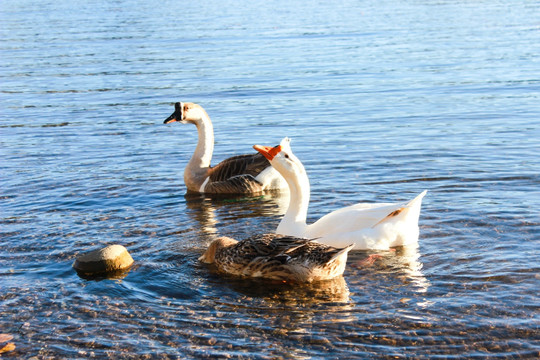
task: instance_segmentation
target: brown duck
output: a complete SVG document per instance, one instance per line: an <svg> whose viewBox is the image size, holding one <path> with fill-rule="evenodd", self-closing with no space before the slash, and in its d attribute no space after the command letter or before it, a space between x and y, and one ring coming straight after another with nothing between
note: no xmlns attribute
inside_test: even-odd
<svg viewBox="0 0 540 360"><path fill-rule="evenodd" d="M250 277L257 277L277 280L297 282L308 282L331 279L343 274L347 259L348 252L353 248L354 244L341 249L318 243L312 239L308 239L274 234L261 234L239 241L226 237L221 237L213 241L199 260L205 263L215 263L218 269L229 274Z"/></svg>

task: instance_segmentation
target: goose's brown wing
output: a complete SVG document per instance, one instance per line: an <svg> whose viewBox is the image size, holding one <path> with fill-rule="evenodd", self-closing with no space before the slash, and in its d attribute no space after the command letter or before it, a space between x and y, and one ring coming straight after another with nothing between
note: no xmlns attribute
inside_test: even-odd
<svg viewBox="0 0 540 360"><path fill-rule="evenodd" d="M260 153L255 154L251 154L235 156L227 159L221 162L217 165L211 168L209 172L210 180L212 182L217 182L224 181L237 176L250 175L255 177L261 172L268 167L271 166L268 160Z"/></svg>
<svg viewBox="0 0 540 360"><path fill-rule="evenodd" d="M208 193L225 193L229 194L252 193L263 191L262 184L255 179L258 174L271 165L266 158L259 153L254 154L242 155L232 157L225 160L210 169L208 182L205 187L204 191Z"/></svg>
<svg viewBox="0 0 540 360"><path fill-rule="evenodd" d="M253 176L249 175L243 175L241 176L236 176L228 179L224 181L219 181L215 182L209 181L206 185L204 189L204 193L217 194L238 194L257 193L263 191L263 187L261 183L254 178Z"/></svg>

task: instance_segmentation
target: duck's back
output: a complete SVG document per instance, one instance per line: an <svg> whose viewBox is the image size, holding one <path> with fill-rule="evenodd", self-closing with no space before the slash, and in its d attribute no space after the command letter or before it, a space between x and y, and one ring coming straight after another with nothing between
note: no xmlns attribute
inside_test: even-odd
<svg viewBox="0 0 540 360"><path fill-rule="evenodd" d="M314 242L314 240L289 236L284 236L276 234L262 234L246 239L224 250L216 256L216 265L223 271L236 275L267 278L276 280L305 282L330 279L343 273L347 256L348 249L336 249L332 247Z"/></svg>

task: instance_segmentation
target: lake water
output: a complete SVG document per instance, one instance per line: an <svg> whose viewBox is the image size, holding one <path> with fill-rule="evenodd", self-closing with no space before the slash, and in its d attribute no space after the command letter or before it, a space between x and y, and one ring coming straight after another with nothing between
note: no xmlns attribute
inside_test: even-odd
<svg viewBox="0 0 540 360"><path fill-rule="evenodd" d="M536 358L540 356L540 28L539 1L403 1L274 2L256 1L54 1L6 0L0 6L0 84L2 108L0 112L0 333L12 334L16 350L2 355L7 358L314 358ZM275 145L285 136L291 137L294 152L305 164L313 188L308 220L354 202L398 202L428 189L421 212L419 248L380 252L374 262L365 261L372 252L352 252L343 278L324 284L294 286L226 277L196 260L210 240L221 234L238 238L275 230L287 204L283 196L258 196L214 199L202 196L187 197L181 174L198 140L192 125L162 125L176 101L193 101L204 107L213 120L216 140L213 164L231 155L253 152L252 144ZM126 245L136 263L122 279L80 279L71 267L76 255L114 243Z"/></svg>

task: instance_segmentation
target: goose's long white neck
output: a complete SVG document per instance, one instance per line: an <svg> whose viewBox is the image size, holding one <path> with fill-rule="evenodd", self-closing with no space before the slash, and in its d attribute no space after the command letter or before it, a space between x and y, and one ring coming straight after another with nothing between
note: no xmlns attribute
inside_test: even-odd
<svg viewBox="0 0 540 360"><path fill-rule="evenodd" d="M194 152L184 172L184 179L186 184L190 184L194 181L202 181L205 180L200 178L205 176L210 165L213 153L214 143L213 127L209 117L205 112L204 115L200 121L194 122L198 131L198 141Z"/></svg>
<svg viewBox="0 0 540 360"><path fill-rule="evenodd" d="M195 123L198 131L198 142L196 148L192 157L188 165L190 167L205 168L210 166L211 160L213 154L214 142L214 138L213 127L209 117L205 114L200 121Z"/></svg>
<svg viewBox="0 0 540 360"><path fill-rule="evenodd" d="M283 234L295 236L303 236L307 227L306 220L310 197L310 185L308 177L304 169L301 173L295 173L294 176L283 176L289 185L290 197L289 206L276 231L279 234Z"/></svg>

